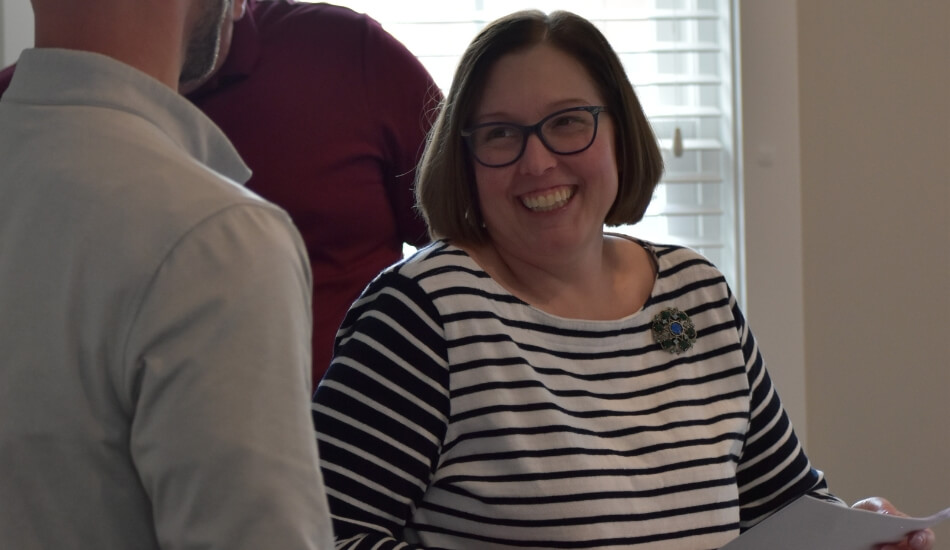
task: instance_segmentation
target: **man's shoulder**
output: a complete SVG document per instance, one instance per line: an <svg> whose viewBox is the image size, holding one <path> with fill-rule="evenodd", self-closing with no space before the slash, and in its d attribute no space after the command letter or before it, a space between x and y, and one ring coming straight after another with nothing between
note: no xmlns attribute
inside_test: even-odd
<svg viewBox="0 0 950 550"><path fill-rule="evenodd" d="M139 239L175 240L205 220L236 207L270 211L279 218L286 217L282 210L199 160L196 152L189 151L146 119L124 112L100 108L88 108L72 116L42 118L44 128L28 134L28 140L47 152L43 163L23 168L23 177L43 181L48 191L69 199L73 212L81 219L100 218L92 227L127 227L150 228L139 235ZM21 146L13 145L13 152L27 153ZM108 240L109 236L104 234L95 237Z"/></svg>
<svg viewBox="0 0 950 550"><path fill-rule="evenodd" d="M283 211L244 186L213 170L184 151L175 147L157 147L151 148L132 146L124 149L126 157L115 164L113 171L121 179L107 184L124 190L125 201L115 207L131 205L141 210L143 216L161 220L173 231L187 231L188 227L216 214L236 207L269 210L283 217ZM117 197L113 193L107 200Z"/></svg>

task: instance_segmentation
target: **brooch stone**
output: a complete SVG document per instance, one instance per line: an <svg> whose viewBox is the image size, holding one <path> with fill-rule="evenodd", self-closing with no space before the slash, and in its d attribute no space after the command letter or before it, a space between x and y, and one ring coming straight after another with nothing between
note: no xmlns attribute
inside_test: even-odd
<svg viewBox="0 0 950 550"><path fill-rule="evenodd" d="M696 339L696 330L688 315L676 308L667 308L656 315L653 320L651 326L655 341L665 350L674 354L680 354L690 349Z"/></svg>

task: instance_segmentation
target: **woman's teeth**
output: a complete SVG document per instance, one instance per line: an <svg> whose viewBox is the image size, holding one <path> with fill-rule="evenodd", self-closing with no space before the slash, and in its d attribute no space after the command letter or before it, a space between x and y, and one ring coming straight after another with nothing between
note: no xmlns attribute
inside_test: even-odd
<svg viewBox="0 0 950 550"><path fill-rule="evenodd" d="M528 197L522 197L521 202L529 209L533 211L540 212L552 210L560 207L567 203L574 193L573 188L564 187L550 192Z"/></svg>

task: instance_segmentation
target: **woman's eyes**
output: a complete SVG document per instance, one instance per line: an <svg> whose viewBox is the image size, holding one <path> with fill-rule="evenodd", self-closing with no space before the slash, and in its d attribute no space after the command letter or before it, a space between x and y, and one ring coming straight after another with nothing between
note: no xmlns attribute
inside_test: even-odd
<svg viewBox="0 0 950 550"><path fill-rule="evenodd" d="M569 112L554 116L544 121L540 132L546 134L550 132L563 133L568 132L583 131L592 126L593 121L591 116L584 112ZM523 128L516 125L500 123L482 126L477 132L478 141L482 143L510 141L515 139L520 140L523 136Z"/></svg>
<svg viewBox="0 0 950 550"><path fill-rule="evenodd" d="M515 127L500 125L487 128L484 134L484 140L494 140L511 138L519 134L519 132Z"/></svg>
<svg viewBox="0 0 950 550"><path fill-rule="evenodd" d="M582 117L574 114L567 114L556 117L548 122L547 126L558 129L564 129L573 126L583 125L585 121Z"/></svg>

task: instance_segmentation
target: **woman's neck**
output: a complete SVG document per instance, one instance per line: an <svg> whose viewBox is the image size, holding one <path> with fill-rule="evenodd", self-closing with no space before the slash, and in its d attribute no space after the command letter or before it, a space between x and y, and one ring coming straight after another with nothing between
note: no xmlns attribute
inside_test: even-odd
<svg viewBox="0 0 950 550"><path fill-rule="evenodd" d="M572 256L559 256L551 258L535 258L509 253L491 243L463 248L494 280L513 295L542 311L565 318L597 320L615 320L631 315L641 308L652 290L655 274L652 256L639 244L623 238L605 236L599 246L589 248Z"/></svg>

